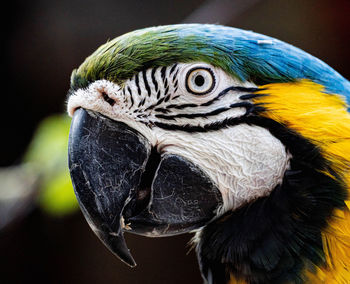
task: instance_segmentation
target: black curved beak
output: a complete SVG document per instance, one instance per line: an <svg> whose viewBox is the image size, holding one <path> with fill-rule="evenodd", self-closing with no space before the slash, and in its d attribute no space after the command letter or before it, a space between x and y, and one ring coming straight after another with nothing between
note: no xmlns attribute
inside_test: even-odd
<svg viewBox="0 0 350 284"><path fill-rule="evenodd" d="M128 231L149 236L159 236L179 234L200 228L214 218L218 209L223 204L220 192L205 173L194 164L182 157L174 155L169 155L160 156L143 135L123 123L112 120L94 112L78 109L74 115L71 126L69 140L69 167L75 192L82 211L91 228L101 240L113 253L130 266L136 265L125 243L123 232Z"/></svg>

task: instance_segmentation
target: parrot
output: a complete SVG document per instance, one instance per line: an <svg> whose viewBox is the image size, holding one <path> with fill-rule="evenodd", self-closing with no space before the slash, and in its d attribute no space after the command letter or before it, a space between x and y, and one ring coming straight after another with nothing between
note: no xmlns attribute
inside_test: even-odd
<svg viewBox="0 0 350 284"><path fill-rule="evenodd" d="M110 251L131 267L137 265L124 239L124 232L150 237L164 237L188 233L194 233L190 243L196 253L203 282L211 284L258 283L350 283L350 205L349 201L350 179L350 82L321 60L292 45L266 35L218 24L193 24L158 25L136 30L107 41L83 61L72 73L67 98L67 113L72 117L68 145L68 167L77 200L88 225Z"/></svg>

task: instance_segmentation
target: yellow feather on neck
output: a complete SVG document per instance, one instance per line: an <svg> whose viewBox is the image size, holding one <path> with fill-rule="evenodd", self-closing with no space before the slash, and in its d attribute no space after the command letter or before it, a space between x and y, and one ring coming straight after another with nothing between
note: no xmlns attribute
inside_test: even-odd
<svg viewBox="0 0 350 284"><path fill-rule="evenodd" d="M279 83L264 85L256 94L266 94L253 100L255 104L260 104L267 110L260 115L274 120L282 124L307 139L317 147L322 155L329 163L332 170L338 174L350 194L350 117L344 98L338 95L325 93L323 86L307 80L290 83ZM349 209L350 201L344 201L348 207L343 210L336 209L329 223L328 227L324 231L322 237L327 266L317 268L316 274L305 270L305 275L308 279L308 283L350 283L350 213ZM325 173L332 176L331 172Z"/></svg>
<svg viewBox="0 0 350 284"><path fill-rule="evenodd" d="M247 284L248 282L242 279L239 279L234 276L235 275L230 274L230 279L228 283L229 284Z"/></svg>

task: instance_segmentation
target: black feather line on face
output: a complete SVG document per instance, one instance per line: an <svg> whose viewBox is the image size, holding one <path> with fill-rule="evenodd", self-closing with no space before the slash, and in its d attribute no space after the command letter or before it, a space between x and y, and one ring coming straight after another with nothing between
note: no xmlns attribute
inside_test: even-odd
<svg viewBox="0 0 350 284"><path fill-rule="evenodd" d="M158 68L153 68L151 72L152 84L153 82L154 87L156 92L158 92L158 83L155 77L155 73L157 69Z"/></svg>
<svg viewBox="0 0 350 284"><path fill-rule="evenodd" d="M249 103L242 103L246 109L246 113L242 116L238 117L230 118L201 126L197 125L188 125L190 124L182 125L161 122L157 121L152 121L151 123L160 128L168 130L177 131L182 131L191 133L200 132L204 132L215 131L232 126L244 123L250 124L252 119L253 121L257 113L261 111L260 107ZM205 114L191 114L182 115L180 116L190 118L210 116L210 113L209 113ZM220 109L219 112L225 111L229 109L223 109L225 110ZM164 119L164 117L160 115L156 116ZM175 119L173 118L169 118L171 116L166 116L170 119ZM214 112L213 115L218 114Z"/></svg>
<svg viewBox="0 0 350 284"><path fill-rule="evenodd" d="M174 72L176 67L177 67L177 63L175 63L171 68L169 74L170 75Z"/></svg>
<svg viewBox="0 0 350 284"><path fill-rule="evenodd" d="M135 76L135 80L134 80L138 91L138 95L141 96L141 89L139 83L139 74L136 74Z"/></svg>
<svg viewBox="0 0 350 284"><path fill-rule="evenodd" d="M257 91L257 88L250 88L235 86L231 86L221 91L215 98L214 98L204 103L200 104L189 103L185 104L172 104L165 107L168 109L181 109L192 108L202 106L209 106L214 103L227 94L231 91L245 92L252 91ZM185 117L189 118L204 117L211 116L207 113L203 114L199 113L194 113L190 114L180 114L169 116L155 116L163 119L173 120L176 118ZM154 124L162 128L174 130L181 130L189 132L195 132L196 130L192 129L186 125L182 127L178 127L178 125L173 126L168 124L158 122ZM232 104L226 110L236 107L245 107L247 111L246 115L247 114L252 112L253 105L248 102L241 102ZM258 97L263 95L257 94L249 94L247 95L242 95L239 99L246 100ZM209 125L198 131L201 132L210 131L211 129L216 130L216 128ZM168 89L167 87L163 95L164 97L167 93ZM157 103L147 108L150 109L157 105ZM255 105L254 108L257 112L259 106ZM214 110L212 115L216 114L216 110ZM156 98L159 99L160 95L159 93ZM214 124L219 124L222 122L220 121ZM178 97L177 95L173 100ZM222 111L218 111L219 114ZM227 122L223 122L223 126L224 124ZM195 129L199 129L197 126Z"/></svg>
<svg viewBox="0 0 350 284"><path fill-rule="evenodd" d="M293 156L290 169L286 171L282 185L277 186L269 196L261 198L233 212L228 212L202 229L197 251L203 276L207 277L209 272L213 278L215 284L228 284L231 274L238 279L242 279L250 283L304 283L304 279L302 274L306 259L311 269L313 265L324 266L325 262L321 236L321 231L326 227L334 209L343 207L347 194L343 184L336 174L332 173L337 179L332 178L320 172L320 170L329 169L329 166L316 147L306 140L272 120L261 118L255 118L255 125L263 126L284 143Z"/></svg>
<svg viewBox="0 0 350 284"><path fill-rule="evenodd" d="M235 86L231 86L223 90L214 98L204 103L200 104L200 106L209 106L220 99L220 98L224 96L231 91L244 92L251 91L251 88L247 88ZM256 91L259 89L253 89Z"/></svg>
<svg viewBox="0 0 350 284"><path fill-rule="evenodd" d="M151 96L151 90L148 82L147 75L146 71L148 70L143 70L142 73L144 84L147 91L148 96Z"/></svg>
<svg viewBox="0 0 350 284"><path fill-rule="evenodd" d="M166 77L166 73L167 67L165 66L164 65L161 69L161 76L163 81L163 83Z"/></svg>

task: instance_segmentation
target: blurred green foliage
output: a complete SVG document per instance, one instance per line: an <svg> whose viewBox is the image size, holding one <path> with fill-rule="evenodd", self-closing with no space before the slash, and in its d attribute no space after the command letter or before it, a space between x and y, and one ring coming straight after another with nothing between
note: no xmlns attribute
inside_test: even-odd
<svg viewBox="0 0 350 284"><path fill-rule="evenodd" d="M39 174L39 195L38 199L39 205L45 212L55 216L61 216L72 213L79 207L74 193L70 178L68 167L68 140L71 118L64 114L58 114L46 118L41 122L36 131L24 157L23 162L29 165Z"/></svg>

